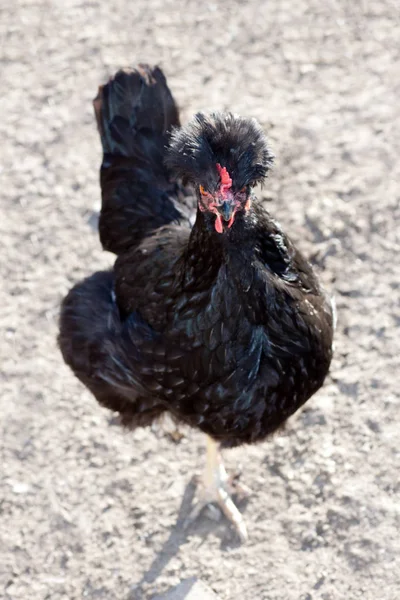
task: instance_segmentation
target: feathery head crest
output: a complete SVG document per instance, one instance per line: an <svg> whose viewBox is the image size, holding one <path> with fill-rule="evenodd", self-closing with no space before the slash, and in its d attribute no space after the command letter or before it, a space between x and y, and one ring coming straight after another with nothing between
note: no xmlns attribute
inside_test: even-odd
<svg viewBox="0 0 400 600"><path fill-rule="evenodd" d="M173 130L169 148L165 160L166 164L177 176L194 183L201 184L207 189L212 190L220 185L225 192L229 189L236 191L247 185L252 186L264 180L273 161L273 157L262 129L255 120L236 116L230 113L213 113L209 115L198 113L189 124L181 128Z"/></svg>

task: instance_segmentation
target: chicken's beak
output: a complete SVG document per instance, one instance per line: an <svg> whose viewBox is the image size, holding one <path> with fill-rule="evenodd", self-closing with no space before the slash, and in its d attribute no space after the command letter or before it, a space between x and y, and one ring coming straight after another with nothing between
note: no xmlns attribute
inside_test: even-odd
<svg viewBox="0 0 400 600"><path fill-rule="evenodd" d="M216 215L215 228L218 233L224 232L223 221L226 223L228 230L232 226L235 217L236 209L235 203L230 201L225 201L216 207Z"/></svg>
<svg viewBox="0 0 400 600"><path fill-rule="evenodd" d="M218 207L218 211L224 221L229 222L231 221L233 214L234 216L235 209L236 207L234 203L229 201L225 201L219 206Z"/></svg>

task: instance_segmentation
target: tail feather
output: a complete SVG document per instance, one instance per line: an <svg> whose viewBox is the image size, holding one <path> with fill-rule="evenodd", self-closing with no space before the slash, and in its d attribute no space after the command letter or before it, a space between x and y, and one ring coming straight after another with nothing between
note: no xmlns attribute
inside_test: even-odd
<svg viewBox="0 0 400 600"><path fill-rule="evenodd" d="M172 127L179 126L179 117L177 108L162 71L157 67L152 70L148 65L141 65L135 70L119 70L106 86L100 86L98 94L94 101L94 107L104 153L129 157L135 155L140 147L140 142L136 137L142 133L152 133L158 136L166 136Z"/></svg>
<svg viewBox="0 0 400 600"><path fill-rule="evenodd" d="M174 180L164 162L171 129L179 126L178 110L162 72L158 67L152 68L141 64L137 69L121 70L104 86L100 86L98 94L93 103L103 150L103 159L100 176L102 192L102 208L99 223L100 240L105 249L119 254L138 244L145 237L161 226L174 222L189 221L189 210L179 199L184 193L179 183Z"/></svg>

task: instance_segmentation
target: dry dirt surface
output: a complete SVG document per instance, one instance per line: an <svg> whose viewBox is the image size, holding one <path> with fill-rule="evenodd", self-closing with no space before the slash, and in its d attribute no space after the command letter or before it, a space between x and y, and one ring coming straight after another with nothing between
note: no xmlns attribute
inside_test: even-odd
<svg viewBox="0 0 400 600"><path fill-rule="evenodd" d="M0 596L8 600L150 599L162 595L185 578L198 577L222 600L396 600L400 598L399 489L399 373L400 335L399 203L400 107L399 67L400 7L397 1L304 0L234 1L111 0L107 2L72 0L3 0L0 5L1 63L0 371L1 385ZM91 103L98 85L118 68L142 61L162 65L186 120L198 109L226 108L258 119L268 133L277 158L276 167L262 193L270 210L317 265L327 286L336 294L339 316L335 358L327 384L278 436L258 446L226 451L225 459L231 470L242 464L244 481L254 490L242 508L250 530L250 543L241 547L225 519L214 521L206 511L188 531L182 526L194 496L192 477L204 461L203 436L189 429L176 444L159 430L122 431L64 366L55 343L59 302L73 283L114 260L101 250L94 226L99 203L98 167L101 156Z"/></svg>

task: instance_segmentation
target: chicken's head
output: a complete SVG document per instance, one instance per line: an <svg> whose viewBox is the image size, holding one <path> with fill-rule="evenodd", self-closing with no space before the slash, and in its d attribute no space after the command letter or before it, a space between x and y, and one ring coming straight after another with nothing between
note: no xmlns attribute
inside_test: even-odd
<svg viewBox="0 0 400 600"><path fill-rule="evenodd" d="M251 205L251 201L249 197L249 189L246 185L240 190L236 192L232 190L232 180L226 168L216 162L216 169L220 177L220 180L216 188L212 191L206 190L202 184L198 185L198 194L199 200L198 204L200 211L204 212L208 211L216 215L215 222L215 229L218 233L222 233L225 228L231 228L234 222L237 210L249 210Z"/></svg>
<svg viewBox="0 0 400 600"><path fill-rule="evenodd" d="M186 126L173 132L165 164L178 176L194 185L197 194L199 211L208 215L219 235L233 228L237 214L246 215L251 209L251 190L255 184L264 180L273 160L273 156L269 148L263 131L254 119L247 119L227 113L214 113L208 116L200 113Z"/></svg>

